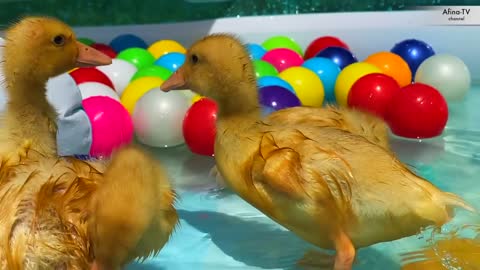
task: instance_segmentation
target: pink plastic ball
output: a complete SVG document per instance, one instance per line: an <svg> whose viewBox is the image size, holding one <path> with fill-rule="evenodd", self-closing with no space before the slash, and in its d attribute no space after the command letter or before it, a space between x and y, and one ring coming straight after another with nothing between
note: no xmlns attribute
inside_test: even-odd
<svg viewBox="0 0 480 270"><path fill-rule="evenodd" d="M301 66L304 60L301 55L294 51L290 49L284 48L277 48L266 52L262 59L263 60L271 64L280 72L290 67L297 66Z"/></svg>
<svg viewBox="0 0 480 270"><path fill-rule="evenodd" d="M92 126L92 144L90 150L90 156L95 157L109 157L115 149L130 143L133 139L134 130L132 120L127 110L117 101L111 98L103 96L92 96L82 101L83 106Z"/></svg>

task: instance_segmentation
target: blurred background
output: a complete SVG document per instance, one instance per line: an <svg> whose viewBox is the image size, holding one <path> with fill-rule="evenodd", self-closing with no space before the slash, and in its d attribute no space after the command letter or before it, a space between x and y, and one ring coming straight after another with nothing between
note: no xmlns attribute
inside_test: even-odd
<svg viewBox="0 0 480 270"><path fill-rule="evenodd" d="M19 16L28 15L49 15L57 17L72 25L79 26L119 25L132 24L148 24L200 20L227 17L266 15L315 13L328 12L349 12L372 11L407 10L416 5L475 5L480 4L480 0L354 0L112 0L0 0L0 28L15 21Z"/></svg>

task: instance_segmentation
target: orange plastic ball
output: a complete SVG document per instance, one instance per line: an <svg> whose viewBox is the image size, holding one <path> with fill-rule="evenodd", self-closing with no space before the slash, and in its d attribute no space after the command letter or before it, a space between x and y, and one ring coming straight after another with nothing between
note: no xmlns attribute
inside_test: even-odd
<svg viewBox="0 0 480 270"><path fill-rule="evenodd" d="M382 51L373 54L367 57L364 62L372 64L376 66L383 71L383 73L395 79L401 88L412 83L412 73L406 61L404 60L398 55L390 52Z"/></svg>

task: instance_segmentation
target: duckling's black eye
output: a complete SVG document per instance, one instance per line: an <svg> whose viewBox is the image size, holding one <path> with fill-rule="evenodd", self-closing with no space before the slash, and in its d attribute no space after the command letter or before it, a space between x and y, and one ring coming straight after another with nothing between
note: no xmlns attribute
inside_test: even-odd
<svg viewBox="0 0 480 270"><path fill-rule="evenodd" d="M191 60L193 64L196 64L198 61L199 60L197 55L193 54L191 57Z"/></svg>
<svg viewBox="0 0 480 270"><path fill-rule="evenodd" d="M60 46L64 45L65 41L65 37L62 35L58 35L53 38L53 43L58 46Z"/></svg>

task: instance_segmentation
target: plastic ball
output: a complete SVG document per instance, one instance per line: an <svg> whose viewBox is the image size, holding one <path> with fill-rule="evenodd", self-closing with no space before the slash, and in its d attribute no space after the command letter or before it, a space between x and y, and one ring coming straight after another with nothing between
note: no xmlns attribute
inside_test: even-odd
<svg viewBox="0 0 480 270"><path fill-rule="evenodd" d="M117 55L118 60L119 59L126 60L134 65L139 69L152 65L155 61L155 59L153 55L148 51L144 49L140 48L129 48L125 50L124 50Z"/></svg>
<svg viewBox="0 0 480 270"><path fill-rule="evenodd" d="M175 90L183 94L186 98L190 100L196 96L198 95L198 94L188 89L185 89L181 90Z"/></svg>
<svg viewBox="0 0 480 270"><path fill-rule="evenodd" d="M409 66L412 73L412 77L414 77L418 67L424 60L435 54L435 52L432 47L428 44L420 40L414 39L408 39L395 44L391 51L391 52L397 54L405 60Z"/></svg>
<svg viewBox="0 0 480 270"><path fill-rule="evenodd" d="M412 73L406 61L398 55L391 52L377 52L367 57L364 62L370 63L376 66L381 69L384 74L390 76L396 80L400 87L404 87L412 82Z"/></svg>
<svg viewBox="0 0 480 270"><path fill-rule="evenodd" d="M387 109L393 97L400 91L400 87L395 79L387 75L379 73L371 73L360 78L353 84L348 95L348 104L350 107L357 108L370 112L380 117L385 118Z"/></svg>
<svg viewBox="0 0 480 270"><path fill-rule="evenodd" d="M278 72L276 68L271 64L265 61L261 60L254 60L253 63L255 74L257 79L266 76L277 76L278 74Z"/></svg>
<svg viewBox="0 0 480 270"><path fill-rule="evenodd" d="M258 88L260 88L268 86L279 86L284 88L288 90L294 94L296 94L293 88L289 83L282 79L276 76L264 76L260 78L257 81Z"/></svg>
<svg viewBox="0 0 480 270"><path fill-rule="evenodd" d="M182 66L185 61L185 54L176 52L172 52L172 53L165 54L159 58L154 62L155 65L164 67L171 71L171 72L175 72L180 66Z"/></svg>
<svg viewBox="0 0 480 270"><path fill-rule="evenodd" d="M322 82L318 76L312 71L304 67L292 67L282 71L279 75L279 77L289 83L294 89L297 96L303 105L317 107L321 107L324 100L324 88Z"/></svg>
<svg viewBox="0 0 480 270"><path fill-rule="evenodd" d="M303 51L300 45L293 39L289 37L285 36L272 36L264 41L261 46L267 50L267 51L272 50L278 48L285 48L290 49L297 52L298 54L303 55Z"/></svg>
<svg viewBox="0 0 480 270"><path fill-rule="evenodd" d="M358 61L355 55L347 49L346 49L342 47L328 47L316 54L316 57L320 57L329 59L333 61L335 63L342 69L351 64L354 63L358 62Z"/></svg>
<svg viewBox="0 0 480 270"><path fill-rule="evenodd" d="M189 100L181 93L173 91L165 93L158 88L154 88L143 95L138 101L132 116L136 136L141 143L154 147L170 147L179 145L184 143L182 128L182 123L185 115L190 106Z"/></svg>
<svg viewBox="0 0 480 270"><path fill-rule="evenodd" d="M402 88L393 98L388 108L386 118L392 132L399 136L418 139L435 137L442 133L448 120L448 107L446 101L439 91L432 87L421 83L414 83Z"/></svg>
<svg viewBox="0 0 480 270"><path fill-rule="evenodd" d="M111 40L109 44L116 52L120 52L126 49L135 47L137 48L141 48L146 49L148 46L145 41L141 38L135 35L131 34L123 34L118 36Z"/></svg>
<svg viewBox="0 0 480 270"><path fill-rule="evenodd" d="M99 43L95 43L91 45L91 47L98 50L108 56L112 58L116 58L117 54L117 53L114 49L109 46L105 44Z"/></svg>
<svg viewBox="0 0 480 270"><path fill-rule="evenodd" d="M79 89L82 96L82 99L86 99L93 96L102 96L109 97L116 100L116 101L120 102L120 99L117 93L111 88L103 84L96 82L87 82L79 85L78 86Z"/></svg>
<svg viewBox="0 0 480 270"><path fill-rule="evenodd" d="M368 74L375 73L383 73L379 68L372 64L363 62L358 62L350 65L343 69L339 74L336 81L334 90L335 94L336 103L342 106L346 106L349 92L353 84L360 78Z"/></svg>
<svg viewBox="0 0 480 270"><path fill-rule="evenodd" d="M420 64L415 76L415 82L427 84L437 89L445 98L448 102L452 101L453 102L462 100L470 88L471 86L471 75L469 69L461 59L455 56L447 54L438 54L430 57Z"/></svg>
<svg viewBox="0 0 480 270"><path fill-rule="evenodd" d="M132 114L136 105L137 101L147 92L154 88L160 87L164 82L161 78L155 77L143 77L131 82L125 89L121 97L121 102L130 114Z"/></svg>
<svg viewBox="0 0 480 270"><path fill-rule="evenodd" d="M148 50L154 57L156 59L160 58L163 55L174 52L185 54L186 50L181 44L176 41L172 40L160 40L155 42L148 47Z"/></svg>
<svg viewBox="0 0 480 270"><path fill-rule="evenodd" d="M288 90L282 87L278 86L267 86L260 89L259 98L261 105L272 108L275 111L290 107L301 106L301 103L297 96Z"/></svg>
<svg viewBox="0 0 480 270"><path fill-rule="evenodd" d="M161 66L156 65L152 65L152 66L145 67L137 71L133 76L130 81L133 81L140 78L145 77L158 77L162 79L163 80L167 80L173 73L173 72L166 68Z"/></svg>
<svg viewBox="0 0 480 270"><path fill-rule="evenodd" d="M341 47L347 49L345 50L350 50L347 44L338 38L333 36L323 36L316 39L309 44L305 52L304 59L306 60L316 56L319 52L327 48L328 47Z"/></svg>
<svg viewBox="0 0 480 270"><path fill-rule="evenodd" d="M76 39L78 40L78 41L88 46L90 46L95 43L95 41L89 38L84 37L80 37Z"/></svg>
<svg viewBox="0 0 480 270"><path fill-rule="evenodd" d="M124 60L120 59L112 59L112 64L103 66L99 66L95 67L102 72L110 79L113 84L115 89L119 96L121 96L124 90L128 84L133 75L137 72L136 66Z"/></svg>
<svg viewBox="0 0 480 270"><path fill-rule="evenodd" d="M324 88L325 94L325 102L331 103L335 101L334 89L336 80L341 70L339 66L330 59L321 57L314 57L305 61L302 66L307 68L311 70L317 74L321 80Z"/></svg>
<svg viewBox="0 0 480 270"><path fill-rule="evenodd" d="M131 143L133 138L133 126L131 117L122 105L112 98L101 96L96 96L85 99L82 102L83 107L90 121L92 128L92 142L90 150L90 156L97 157L109 157L114 150Z"/></svg>
<svg viewBox="0 0 480 270"><path fill-rule="evenodd" d="M214 147L216 131L216 127L217 111L218 111L217 104L212 100L208 98L203 98L193 104L187 112L183 121L183 135L187 146L192 152L199 155L212 156L214 155Z"/></svg>
<svg viewBox="0 0 480 270"><path fill-rule="evenodd" d="M198 101L202 99L203 97L203 96L196 94L191 98L191 104L193 104Z"/></svg>
<svg viewBox="0 0 480 270"><path fill-rule="evenodd" d="M251 59L256 60L261 59L266 52L266 51L261 45L253 43L249 43L248 45L247 43L247 48L250 54Z"/></svg>
<svg viewBox="0 0 480 270"><path fill-rule="evenodd" d="M266 52L262 59L264 61L268 62L274 66L279 73L287 68L294 66L299 66L303 64L303 59L301 55L294 51L290 49L284 48L277 48Z"/></svg>
<svg viewBox="0 0 480 270"><path fill-rule="evenodd" d="M114 89L114 86L112 82L107 75L106 75L101 71L97 69L94 67L90 67L86 68L80 68L73 70L70 74L77 84L81 84L87 82L98 82L103 84L113 89Z"/></svg>

